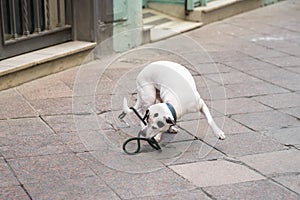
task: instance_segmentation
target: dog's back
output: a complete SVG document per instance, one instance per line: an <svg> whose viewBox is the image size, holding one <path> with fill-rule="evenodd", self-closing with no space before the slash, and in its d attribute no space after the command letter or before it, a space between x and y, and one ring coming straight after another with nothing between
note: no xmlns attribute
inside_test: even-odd
<svg viewBox="0 0 300 200"><path fill-rule="evenodd" d="M196 88L196 85L192 76L190 72L183 66L177 63L172 62L168 61L159 61L148 64L140 73L137 78L137 84L138 88L148 84L152 85L156 89L160 91L160 96L164 103L169 101L171 97L173 102L175 99L183 110L182 112L191 112L183 108L192 108L199 107L195 105L199 103L200 96ZM185 106L189 104L191 106Z"/></svg>

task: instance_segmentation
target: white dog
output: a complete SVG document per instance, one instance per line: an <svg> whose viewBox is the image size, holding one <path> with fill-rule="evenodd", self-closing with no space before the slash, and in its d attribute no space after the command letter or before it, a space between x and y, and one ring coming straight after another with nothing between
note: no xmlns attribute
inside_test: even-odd
<svg viewBox="0 0 300 200"><path fill-rule="evenodd" d="M157 61L146 66L139 74L136 81L137 85L137 101L134 107L138 112L148 110L147 122L146 126L142 124L142 128L140 132L145 137L150 138L154 137L158 143L161 139L162 133L169 131L170 132L177 132L176 128L172 126L175 125L177 119L179 119L184 115L188 113L198 112L202 112L206 118L215 135L220 139L225 139L225 134L214 122L207 106L201 98L196 88L196 85L192 76L186 68L180 64L168 61ZM133 111L128 107L126 98L124 98L123 107L123 113L118 117L121 119L128 113ZM161 103L156 103L156 100L160 100Z"/></svg>

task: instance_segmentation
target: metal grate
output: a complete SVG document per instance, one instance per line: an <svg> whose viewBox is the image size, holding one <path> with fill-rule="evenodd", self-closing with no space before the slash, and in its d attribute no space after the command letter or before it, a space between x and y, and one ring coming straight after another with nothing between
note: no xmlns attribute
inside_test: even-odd
<svg viewBox="0 0 300 200"><path fill-rule="evenodd" d="M45 32L61 28L66 26L65 17L65 0L5 0L1 0L2 15L1 20L2 20L3 32L4 41L14 41L14 40L27 38L29 36L33 36L38 35Z"/></svg>

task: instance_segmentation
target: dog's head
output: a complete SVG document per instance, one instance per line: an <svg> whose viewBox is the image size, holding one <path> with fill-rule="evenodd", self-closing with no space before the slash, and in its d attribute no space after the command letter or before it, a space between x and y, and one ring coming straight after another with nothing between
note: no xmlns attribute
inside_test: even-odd
<svg viewBox="0 0 300 200"><path fill-rule="evenodd" d="M140 134L147 138L151 138L157 135L158 133L167 132L170 126L170 125L175 124L175 120L172 114L166 103L159 103L159 104L155 104L151 106L148 108L147 125L141 130Z"/></svg>

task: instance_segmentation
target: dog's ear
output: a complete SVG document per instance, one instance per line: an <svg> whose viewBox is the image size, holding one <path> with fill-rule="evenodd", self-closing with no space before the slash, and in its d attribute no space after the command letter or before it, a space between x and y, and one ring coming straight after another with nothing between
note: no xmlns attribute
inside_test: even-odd
<svg viewBox="0 0 300 200"><path fill-rule="evenodd" d="M130 109L128 105L126 97L124 97L123 102L123 110L126 114L130 112Z"/></svg>
<svg viewBox="0 0 300 200"><path fill-rule="evenodd" d="M131 113L131 110L128 106L128 105L126 97L124 97L123 102L123 111L118 117L121 121L130 111Z"/></svg>

